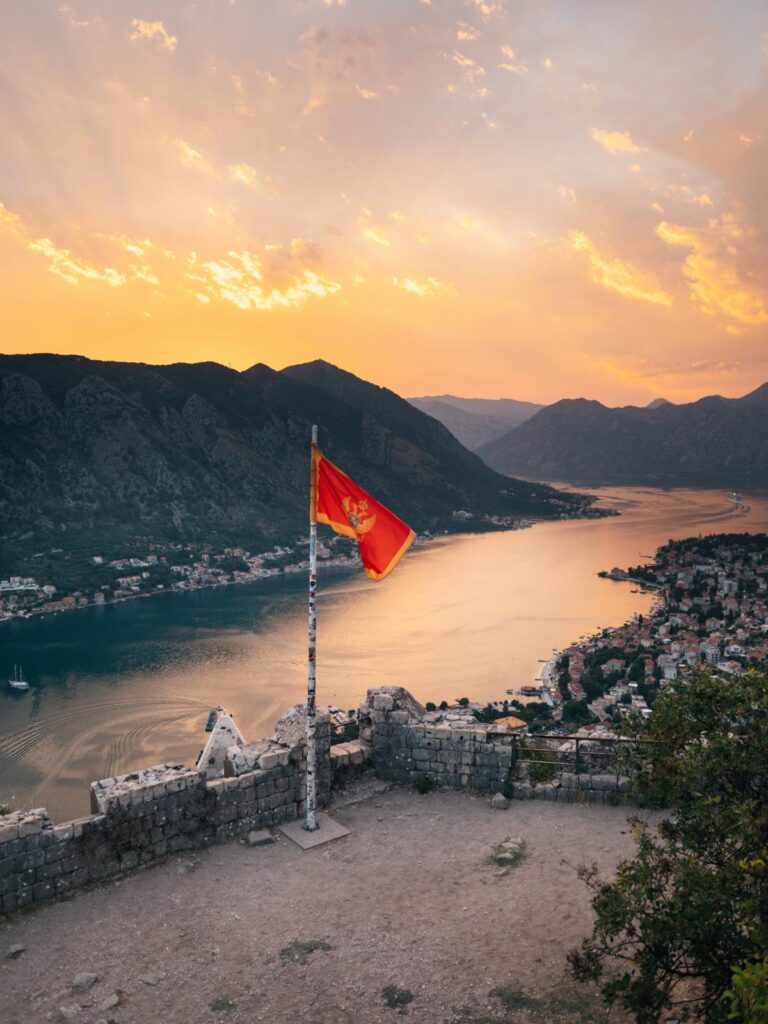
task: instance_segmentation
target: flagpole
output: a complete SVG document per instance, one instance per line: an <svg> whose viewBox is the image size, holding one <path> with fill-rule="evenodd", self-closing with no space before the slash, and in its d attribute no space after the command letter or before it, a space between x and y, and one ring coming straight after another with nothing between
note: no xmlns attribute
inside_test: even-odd
<svg viewBox="0 0 768 1024"><path fill-rule="evenodd" d="M316 498L316 483L314 464L314 453L318 438L318 428L313 424L311 437L310 490L309 578L308 599L308 637L307 744L306 793L306 818L303 828L308 831L316 831L319 827L316 810L316 647L317 621L317 523L315 518Z"/></svg>

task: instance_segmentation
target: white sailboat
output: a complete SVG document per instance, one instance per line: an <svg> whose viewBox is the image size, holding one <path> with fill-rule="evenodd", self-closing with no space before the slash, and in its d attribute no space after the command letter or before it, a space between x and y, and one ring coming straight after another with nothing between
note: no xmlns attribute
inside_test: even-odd
<svg viewBox="0 0 768 1024"><path fill-rule="evenodd" d="M30 689L30 685L23 677L23 672L21 666L14 665L13 675L8 680L10 686L15 689L25 691Z"/></svg>

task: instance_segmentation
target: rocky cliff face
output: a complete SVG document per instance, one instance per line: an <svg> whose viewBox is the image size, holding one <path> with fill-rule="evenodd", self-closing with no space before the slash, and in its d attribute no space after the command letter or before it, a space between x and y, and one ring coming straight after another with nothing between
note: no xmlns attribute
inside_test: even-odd
<svg viewBox="0 0 768 1024"><path fill-rule="evenodd" d="M502 472L543 480L565 480L581 484L644 484L738 488L768 486L768 383L740 399L727 399L714 395L686 405L663 404L645 408L608 408L595 401L564 400L546 408L510 433L481 447L478 453L492 467Z"/></svg>
<svg viewBox="0 0 768 1024"><path fill-rule="evenodd" d="M83 546L87 551L114 550L127 541L190 541L255 545L291 540L307 531L309 425L319 423L321 445L329 456L416 528L449 528L453 509L491 514L557 513L574 500L549 489L508 480L496 474L463 448L441 425L394 395L322 363L279 373L259 364L241 374L214 363L161 366L92 361L78 356L0 356L0 521L6 547Z"/></svg>

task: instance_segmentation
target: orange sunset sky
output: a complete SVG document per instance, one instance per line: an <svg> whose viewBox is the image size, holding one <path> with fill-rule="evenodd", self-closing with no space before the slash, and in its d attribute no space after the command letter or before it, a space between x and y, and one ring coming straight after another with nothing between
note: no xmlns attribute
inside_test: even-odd
<svg viewBox="0 0 768 1024"><path fill-rule="evenodd" d="M711 392L740 395L768 379L768 284L765 257L768 215L768 5L760 0L198 0L21 0L0 3L0 346L4 352L50 351L156 362L217 360L241 369L261 360L275 367L320 356L403 394L445 393L548 401L582 395L616 405L664 396L682 402Z"/></svg>

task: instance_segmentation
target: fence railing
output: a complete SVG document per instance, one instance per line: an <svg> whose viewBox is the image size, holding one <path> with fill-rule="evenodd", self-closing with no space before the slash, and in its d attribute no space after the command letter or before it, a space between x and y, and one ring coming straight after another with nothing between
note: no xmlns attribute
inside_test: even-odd
<svg viewBox="0 0 768 1024"><path fill-rule="evenodd" d="M513 767L518 763L527 764L552 765L564 770L572 770L576 775L590 768L602 766L606 769L620 766L625 769L629 763L629 755L640 747L654 745L658 741L633 739L628 737L599 737L564 734L537 733L533 735L522 735L504 730L488 729L488 735L509 740ZM545 742L540 746L538 741L555 741L561 746L566 743L573 743L573 757L569 757L570 751L562 751Z"/></svg>

